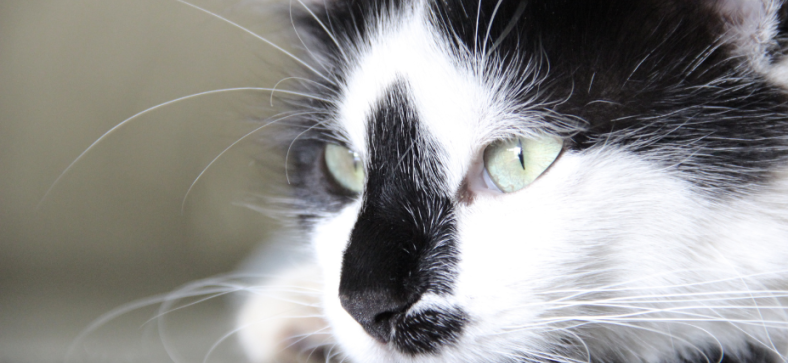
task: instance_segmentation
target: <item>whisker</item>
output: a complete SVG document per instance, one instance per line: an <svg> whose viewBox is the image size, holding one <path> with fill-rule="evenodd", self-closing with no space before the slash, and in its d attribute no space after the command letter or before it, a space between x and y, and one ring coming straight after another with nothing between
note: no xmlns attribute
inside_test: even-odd
<svg viewBox="0 0 788 363"><path fill-rule="evenodd" d="M290 303L307 306L312 306L312 304L280 296L282 292L299 293L305 290L311 293L313 289L300 288L300 286L278 285L271 285L250 287L226 282L227 278L219 278L211 278L187 284L187 285L168 294L160 306L156 318L159 338L166 352L172 361L177 363L183 360L176 348L169 341L165 319L157 319L175 311L198 304L216 297L236 292L247 291L257 294L261 291L267 292L266 296ZM173 307L178 301L183 299L184 293L196 288L201 288L206 284L216 284L230 289L177 307ZM243 328L242 326L226 334L216 342L212 346L204 358L206 360L213 351L224 341L233 334ZM322 316L305 315L300 316L278 316L277 319L293 319L320 317ZM239 275L233 275L236 279Z"/></svg>
<svg viewBox="0 0 788 363"><path fill-rule="evenodd" d="M775 291L780 293L778 294L772 291L757 291L765 295L754 295L750 296L750 293L745 291L722 291L720 292L707 292L666 294L662 295L658 294L638 296L629 296L613 297L602 300L573 300L557 299L552 301L536 303L531 305L551 304L559 306L569 306L603 301L604 302L639 303L643 304L650 303L667 303L688 302L719 301L723 297L727 300L771 299L783 297L788 297L788 292L784 291ZM696 296L708 296L708 298L690 298ZM744 296L740 296L724 297L727 295L735 295L737 294ZM672 299L674 297L686 298L688 299ZM645 299L654 299L652 300L643 300Z"/></svg>
<svg viewBox="0 0 788 363"><path fill-rule="evenodd" d="M485 36L483 40L482 53L482 57L486 58L488 56L487 51L487 44L489 40L490 33L496 16L499 9L503 1L504 0L499 0L496 4L490 17L488 25Z"/></svg>
<svg viewBox="0 0 788 363"><path fill-rule="evenodd" d="M179 296L183 291L187 292L195 287L199 288L206 284L213 284L218 279L208 279L187 284L183 287L174 291L167 295L167 299L160 305L157 313L157 317L163 317L168 314L186 307L189 307L211 299L215 297L226 295L228 292L212 295L184 305L174 308L171 307L183 298ZM181 356L175 346L169 342L165 319L160 318L156 320L159 339L165 351L172 361L176 363L183 361ZM226 284L234 287L232 291L241 291L243 289L231 284ZM219 285L223 284L215 283Z"/></svg>
<svg viewBox="0 0 788 363"><path fill-rule="evenodd" d="M507 358L515 359L516 361L520 362L524 359L527 359L527 362L534 362L532 363L542 362L541 359L545 359L550 362L559 363L586 363L590 362L576 359L570 357L552 353L529 350L521 353L511 354L506 354ZM531 359L536 358L540 359L538 362Z"/></svg>
<svg viewBox="0 0 788 363"><path fill-rule="evenodd" d="M573 358L552 353L542 352L534 352L532 351L527 353L535 356L539 358L546 358L552 361L557 360L561 363L588 363L589 361L578 360Z"/></svg>
<svg viewBox="0 0 788 363"><path fill-rule="evenodd" d="M581 343L586 354L586 362L590 362L591 360L591 352L589 347L585 341L576 333L568 329L559 329L567 333L572 335Z"/></svg>
<svg viewBox="0 0 788 363"><path fill-rule="evenodd" d="M244 290L258 295L257 290L261 288L265 291L274 291L278 293L299 293L305 295L315 296L319 296L323 292L318 289L312 289L304 287L298 286L295 288L290 287L287 289L280 288L272 289L267 286L262 287L248 287L244 289Z"/></svg>
<svg viewBox="0 0 788 363"><path fill-rule="evenodd" d="M47 199L55 187L62 179L84 156L110 135L122 127L141 116L163 107L182 101L203 96L228 92L249 91L261 91L272 92L274 91L318 100L331 103L332 101L315 96L293 91L278 90L270 88L252 87L239 87L235 88L229 88L206 91L184 96L164 102L141 111L122 121L104 133L79 154L59 175L46 191L36 207L37 212Z"/></svg>
<svg viewBox="0 0 788 363"><path fill-rule="evenodd" d="M647 286L640 286L628 288L610 288L642 281L649 279L690 272L709 271L719 271L712 269L683 269L646 276L631 280L609 284L604 286L587 289L573 289L553 290L546 292L547 294L562 293L574 293L573 295L569 295L563 298L566 299L581 296L588 293L633 291L640 290L671 289L693 287L739 280L742 278L753 278L763 276L778 274L787 274L788 270L770 271L741 276L736 276L728 278L722 278L713 280L673 285ZM726 270L718 270L720 271L729 272Z"/></svg>
<svg viewBox="0 0 788 363"><path fill-rule="evenodd" d="M269 101L270 106L273 107L274 96L278 89L278 85L286 81L294 79L299 81L311 83L327 90L331 90L331 88L320 82L315 81L307 78L294 76L289 76L291 77L286 77L279 80L272 88L272 89Z"/></svg>
<svg viewBox="0 0 788 363"><path fill-rule="evenodd" d="M162 294L155 295L130 302L101 315L92 322L81 332L76 337L67 350L64 360L64 362L68 362L74 353L76 346L88 336L99 328L120 317L133 311L152 306L157 304L161 304L171 298L174 293L179 292L178 298L202 296L208 294L227 293L227 288L216 288L214 289L203 290L187 293L183 293L182 289ZM142 324L147 324L150 320ZM189 285L200 283L196 282Z"/></svg>
<svg viewBox="0 0 788 363"><path fill-rule="evenodd" d="M325 352L324 348L329 346L333 347L336 345L328 342L327 342L322 343L310 345L301 350L303 351L309 351L309 356L308 354L305 361L309 361L313 354L319 349L323 350L322 353L324 356L326 362L330 361L329 355ZM321 332L313 335L328 335L330 338L330 333L325 333Z"/></svg>
<svg viewBox="0 0 788 363"><path fill-rule="evenodd" d="M67 363L72 361L78 347L88 336L107 324L124 315L141 309L158 305L160 306L156 314L141 324L142 327L156 320L159 327L160 339L176 362L181 360L169 346L167 335L162 326L163 317L176 311L199 304L217 297L240 292L247 292L269 296L273 298L279 298L282 292L315 296L319 294L319 290L300 286L278 285L256 286L234 283L232 281L251 278L258 279L266 276L262 274L233 273L200 280L192 282L170 292L155 295L130 302L101 315L80 332L67 349L63 362ZM171 307L176 301L197 297L201 298L176 307ZM282 298L279 300L305 305L309 304L291 299Z"/></svg>
<svg viewBox="0 0 788 363"><path fill-rule="evenodd" d="M289 14L290 20L294 33L306 52L311 58L317 62L324 71L330 72L327 66L323 63L319 62L320 60L312 51L305 41L303 39L296 25L296 23L293 17L293 1L291 0L288 3Z"/></svg>
<svg viewBox="0 0 788 363"><path fill-rule="evenodd" d="M481 8L482 0L478 0L477 9L476 20L474 34L474 56L478 56L478 37L480 21L481 13Z"/></svg>
<svg viewBox="0 0 788 363"><path fill-rule="evenodd" d="M280 46L248 29L218 14L184 0L174 0L178 2L189 6L227 23L249 34L281 52L328 82L333 84L336 83L320 72L309 65L298 57L289 52Z"/></svg>
<svg viewBox="0 0 788 363"><path fill-rule="evenodd" d="M67 349L63 362L68 363L75 352L75 350L80 343L90 334L102 326L113 320L130 312L147 307L160 303L167 294L162 294L140 299L139 299L123 305L103 314L92 322L81 332L77 336Z"/></svg>
<svg viewBox="0 0 788 363"><path fill-rule="evenodd" d="M751 290L747 282L744 278L740 278L741 282L744 284L746 289L751 292L750 294L751 300L757 308L758 317L763 321L765 320L762 313L757 300L753 295ZM765 323L762 326L765 334L770 344L771 349L776 352L778 351L774 343L768 328ZM780 304L779 300L775 299L776 302L781 306L780 311L782 311L785 317L784 307ZM722 255L717 249L712 246L715 252ZM735 267L731 266L736 273L740 273ZM756 339L757 342L761 340ZM729 262L728 265L732 265Z"/></svg>
<svg viewBox="0 0 788 363"><path fill-rule="evenodd" d="M290 182L288 169L290 152L294 144L301 136L317 127L322 126L327 122L325 121L320 121L301 132L291 141L286 152L285 159L285 177L289 186Z"/></svg>
<svg viewBox="0 0 788 363"><path fill-rule="evenodd" d="M573 321L600 322L640 322L644 323L667 322L685 323L694 322L703 322L736 323L748 325L759 325L766 322L758 320L751 320L709 317L705 315L688 313L680 313L684 315L699 316L698 318L678 318L666 317L644 318L638 318L638 316L648 314L643 312L636 313L626 313L603 316L585 316L581 315L557 317L557 318L544 319L537 323L536 322L530 323L526 326L512 327L515 328L530 328L535 326L546 325L558 322ZM788 323L781 321L775 322L768 322L774 324L772 328L783 329L784 326L788 327Z"/></svg>
<svg viewBox="0 0 788 363"><path fill-rule="evenodd" d="M347 62L350 59L337 39L333 33L333 32L328 29L325 25L308 7L302 0L297 0L302 6L313 18L320 26L330 38L337 47L343 58L341 61Z"/></svg>
<svg viewBox="0 0 788 363"><path fill-rule="evenodd" d="M299 113L295 113L280 117L264 124L252 130L236 140L224 149L205 166L189 186L183 198L181 206L181 214L183 214L185 209L185 205L188 197L194 187L208 169L220 158L231 149L244 140L264 128L279 121L292 117L300 116L306 114L313 114L316 112L303 112Z"/></svg>
<svg viewBox="0 0 788 363"><path fill-rule="evenodd" d="M342 354L339 350L335 351L333 350L338 346L337 344L333 344L331 348L330 348L326 358L326 363L329 363L333 358L341 355ZM346 361L347 357L342 357L342 358L339 363L343 363Z"/></svg>
<svg viewBox="0 0 788 363"><path fill-rule="evenodd" d="M762 309L780 311L785 307L779 306L767 306L739 305L709 305L687 306L678 306L663 308L640 306L621 304L589 303L585 303L563 306L546 309L550 310L566 309L564 308L574 306L595 307L624 308L635 310L644 310L648 312L671 312L685 310L719 309L754 310ZM644 313L643 311L636 314Z"/></svg>
<svg viewBox="0 0 788 363"><path fill-rule="evenodd" d="M212 294L208 296L174 308L158 313L146 321L142 324L143 326L148 324L161 318L167 315L180 310L197 305L203 302L222 296L230 294L236 292L244 290L242 289L235 289L233 290L225 291L217 293ZM204 293L200 293L201 294L196 296L204 295Z"/></svg>
<svg viewBox="0 0 788 363"><path fill-rule="evenodd" d="M212 345L208 350L205 355L202 363L207 363L210 356L221 344L234 335L238 333L242 330L259 322L252 322L254 323L247 324L232 330L228 332L223 335L215 342ZM287 319L304 318L310 318L316 316L300 316L296 317L288 316ZM319 330L321 331L329 327L327 327Z"/></svg>
<svg viewBox="0 0 788 363"><path fill-rule="evenodd" d="M705 357L707 362L710 362L703 349L702 349L690 341L668 332L640 325L633 324L629 324L625 321L621 322L615 321L616 322L611 322L603 320L601 321L593 319L587 319L584 323L573 326L573 328L590 324L595 324L603 327L607 325L624 327L641 330L664 336L668 338L686 343L690 347L698 352L700 355ZM712 333L707 330L697 326L680 322L677 323L694 328L703 332L716 342L721 352L723 346L719 340Z"/></svg>
<svg viewBox="0 0 788 363"><path fill-rule="evenodd" d="M329 330L330 330L330 326L326 326L314 332L303 334L299 334L287 337L285 340L289 340L295 338L299 338L282 348L284 350L296 345L302 341L314 335L321 334L327 334L322 332Z"/></svg>

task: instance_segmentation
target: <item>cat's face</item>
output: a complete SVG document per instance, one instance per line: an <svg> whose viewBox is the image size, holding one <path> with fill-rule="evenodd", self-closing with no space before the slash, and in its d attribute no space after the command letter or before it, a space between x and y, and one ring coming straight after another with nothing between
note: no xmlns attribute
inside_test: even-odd
<svg viewBox="0 0 788 363"><path fill-rule="evenodd" d="M788 224L780 172L788 155L785 95L768 78L779 76L776 34L780 4L766 1L448 1L340 1L303 16L311 25L322 64L312 78L324 85L311 89L325 100L310 104L318 115L291 148L297 193L321 212L303 216L324 278L322 305L333 335L351 362L544 362L587 361L610 362L715 361L725 355L734 361L766 361L788 352L788 325L781 303L785 302Z"/></svg>

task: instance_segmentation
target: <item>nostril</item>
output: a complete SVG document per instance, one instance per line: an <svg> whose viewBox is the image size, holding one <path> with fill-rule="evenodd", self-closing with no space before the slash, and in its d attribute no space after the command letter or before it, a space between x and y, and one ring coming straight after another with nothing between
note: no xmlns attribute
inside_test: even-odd
<svg viewBox="0 0 788 363"><path fill-rule="evenodd" d="M412 303L405 301L400 301L385 293L368 293L346 294L340 294L340 300L341 304L346 311L359 323L370 336L381 342L386 343L390 341L394 325L396 321L397 317L405 313Z"/></svg>
<svg viewBox="0 0 788 363"><path fill-rule="evenodd" d="M367 323L362 323L362 326L368 334L379 341L387 343L391 340L392 332L394 329L395 318L403 313L399 312L385 312L375 316L374 321Z"/></svg>
<svg viewBox="0 0 788 363"><path fill-rule="evenodd" d="M375 316L374 321L377 323L387 322L391 320L395 315L400 313L402 312L384 312Z"/></svg>

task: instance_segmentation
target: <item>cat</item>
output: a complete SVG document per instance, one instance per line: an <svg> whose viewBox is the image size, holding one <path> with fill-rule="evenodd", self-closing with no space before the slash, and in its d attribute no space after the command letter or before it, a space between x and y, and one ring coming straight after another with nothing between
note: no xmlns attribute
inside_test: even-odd
<svg viewBox="0 0 788 363"><path fill-rule="evenodd" d="M349 362L786 362L788 354L788 216L788 138L788 70L782 54L788 7L777 0L498 0L318 0L295 4L294 22L311 60L304 63L303 97L292 104L302 112L283 141L294 204L300 209L297 224L313 248L312 258L265 284L304 287L309 280L320 293L281 307L262 295L249 298L238 316L239 336L252 361L273 361L291 353ZM303 319L270 319L276 309L301 312Z"/></svg>
<svg viewBox="0 0 788 363"><path fill-rule="evenodd" d="M303 262L280 271L278 277L259 282L259 292L246 299L238 314L237 329L241 344L253 363L293 360L384 362L786 362L788 355L788 176L788 64L782 53L788 24L788 6L777 0L295 0L289 7L302 49L293 63L302 88L289 100L292 110L271 139L279 142L290 189L259 209L269 209L277 203L292 214L292 236L280 241L311 246Z"/></svg>

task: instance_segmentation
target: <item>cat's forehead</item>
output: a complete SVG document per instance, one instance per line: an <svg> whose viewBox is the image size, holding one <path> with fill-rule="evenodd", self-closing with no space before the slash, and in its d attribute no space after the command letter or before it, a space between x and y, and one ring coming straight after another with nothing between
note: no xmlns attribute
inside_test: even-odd
<svg viewBox="0 0 788 363"><path fill-rule="evenodd" d="M723 16L727 8L713 1L543 0L539 1L405 0L358 1L329 3L325 17L312 25L318 41L323 43L333 63L327 67L339 74L331 113L336 133L363 154L368 152L370 119L394 83L404 84L402 93L420 129L432 137L450 174L449 185L456 185L470 162L489 142L510 137L549 134L567 139L574 149L619 148L677 168L689 180L705 188L732 190L739 184L765 181L784 149L773 124L782 122L786 107L785 95L757 73L759 56L743 54L769 46L752 47L743 35L752 25L757 31L762 24ZM742 143L742 123L750 125ZM762 153L752 153L755 144Z"/></svg>
<svg viewBox="0 0 788 363"><path fill-rule="evenodd" d="M426 7L414 7L407 10L379 18L376 31L370 34L365 44L352 50L352 60L345 70L345 81L338 101L336 125L348 139L349 143L364 156L374 144L370 144L370 125L376 112L386 106L383 101L392 102L389 92L395 85L402 90L395 95L415 114L419 129L440 146L440 153L429 157L440 159L448 174L448 185L455 186L460 184L464 171L473 158L477 158L483 146L497 139L515 134L539 133L541 128L548 126L540 117L521 112L522 102L514 97L508 97L512 93L505 78L493 80L454 49L430 20L430 16Z"/></svg>
<svg viewBox="0 0 788 363"><path fill-rule="evenodd" d="M357 52L355 63L347 70L347 81L339 101L338 122L354 147L362 153L367 153L369 137L369 122L392 86L396 84L403 84L402 91L396 97L407 98L408 107L415 113L419 128L442 145L447 154L453 155L452 161L457 162L472 153L472 145L483 142L482 125L490 125L490 112L495 103L489 89L466 68L461 67L450 54L419 14L404 14L396 26L397 19L389 19L393 23L371 39L370 44Z"/></svg>

